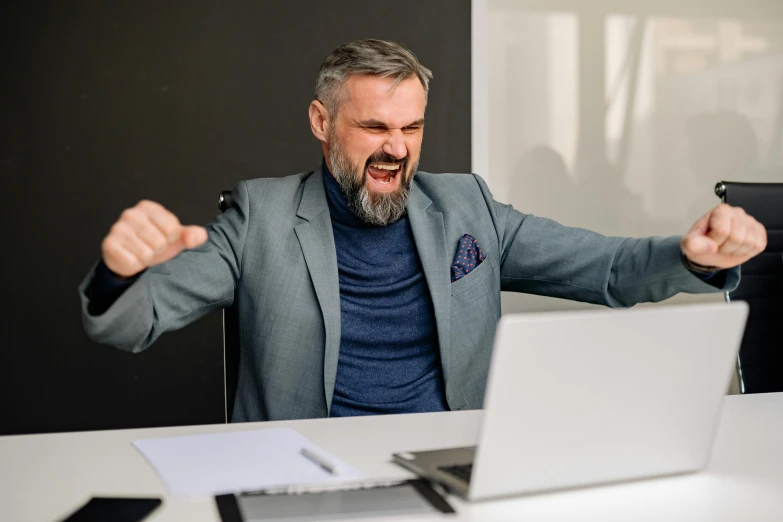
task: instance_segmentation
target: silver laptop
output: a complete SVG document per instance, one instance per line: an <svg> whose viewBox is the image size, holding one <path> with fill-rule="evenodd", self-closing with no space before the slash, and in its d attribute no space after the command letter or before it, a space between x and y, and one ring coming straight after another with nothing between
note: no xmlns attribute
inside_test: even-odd
<svg viewBox="0 0 783 522"><path fill-rule="evenodd" d="M394 461L422 477L435 481L463 498L473 500L690 472L702 469L708 460L722 403L732 375L748 311L745 302L648 307L631 310L606 310L508 315L502 317L496 333L485 398L483 418L477 446L395 454Z"/></svg>

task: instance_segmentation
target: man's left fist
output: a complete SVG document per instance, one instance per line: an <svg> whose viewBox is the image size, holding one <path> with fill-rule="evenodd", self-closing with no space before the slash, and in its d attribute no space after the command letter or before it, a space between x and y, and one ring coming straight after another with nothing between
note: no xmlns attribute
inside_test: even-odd
<svg viewBox="0 0 783 522"><path fill-rule="evenodd" d="M681 240L681 249L685 256L692 262L700 265L722 269L732 268L741 264L763 251L768 243L766 229L755 219L747 214L742 208L721 204L703 216Z"/></svg>

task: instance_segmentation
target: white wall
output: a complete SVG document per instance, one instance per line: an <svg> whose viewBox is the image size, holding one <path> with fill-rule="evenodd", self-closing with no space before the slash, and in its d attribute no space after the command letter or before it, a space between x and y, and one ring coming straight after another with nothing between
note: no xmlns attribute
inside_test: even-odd
<svg viewBox="0 0 783 522"><path fill-rule="evenodd" d="M568 225L589 228L609 236L683 235L702 214L719 202L712 189L717 181L783 181L783 2L762 0L706 2L700 0L619 2L612 0L473 0L473 168L488 181L497 200L513 204L519 211L550 217ZM503 294L503 312L587 307L554 299ZM717 295L703 297L677 296L678 301L722 299Z"/></svg>

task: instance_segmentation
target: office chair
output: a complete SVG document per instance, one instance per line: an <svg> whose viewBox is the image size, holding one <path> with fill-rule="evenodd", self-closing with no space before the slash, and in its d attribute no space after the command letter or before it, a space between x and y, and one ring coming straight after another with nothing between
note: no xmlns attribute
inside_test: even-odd
<svg viewBox="0 0 783 522"><path fill-rule="evenodd" d="M235 301L233 306L223 310L224 391L225 411L225 422L230 423L237 389L240 356L238 314ZM218 200L218 207L221 213L229 209L232 204L232 191L221 191Z"/></svg>
<svg viewBox="0 0 783 522"><path fill-rule="evenodd" d="M783 391L783 183L754 183L720 182L715 186L715 192L725 203L742 208L766 227L768 236L768 247L756 257L743 264L740 284L736 290L726 294L726 300L739 299L746 301L751 307L737 362L738 381L741 393L759 393Z"/></svg>

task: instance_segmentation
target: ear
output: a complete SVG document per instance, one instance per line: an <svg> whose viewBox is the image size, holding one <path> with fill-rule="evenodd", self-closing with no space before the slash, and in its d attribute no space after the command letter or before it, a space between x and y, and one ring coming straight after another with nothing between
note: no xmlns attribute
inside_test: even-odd
<svg viewBox="0 0 783 522"><path fill-rule="evenodd" d="M326 143L330 123L329 115L324 105L319 100L313 100L309 107L309 119L312 133L321 142Z"/></svg>

